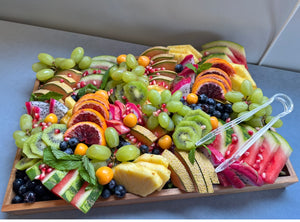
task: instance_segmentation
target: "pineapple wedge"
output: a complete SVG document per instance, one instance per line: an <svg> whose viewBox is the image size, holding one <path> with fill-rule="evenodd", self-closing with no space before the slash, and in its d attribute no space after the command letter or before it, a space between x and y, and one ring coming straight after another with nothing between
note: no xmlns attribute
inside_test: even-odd
<svg viewBox="0 0 300 222"><path fill-rule="evenodd" d="M257 87L255 82L252 78L250 73L249 72L245 67L245 66L240 64L230 63L233 67L236 73L235 75L231 76L230 77L232 84L232 89L236 91L239 91L242 83L245 79L248 79L252 84L253 88L255 88Z"/></svg>
<svg viewBox="0 0 300 222"><path fill-rule="evenodd" d="M120 164L113 168L114 172L114 179L116 180L117 184L120 184L124 186L128 192L145 197L152 193L158 189L162 186L163 182L160 176L154 171L149 169L149 168L130 162L124 162Z"/></svg>
<svg viewBox="0 0 300 222"><path fill-rule="evenodd" d="M140 156L136 159L135 160L134 162L136 163L137 162L146 162L158 164L165 166L167 168L168 168L169 162L166 158L160 155L150 154L146 153Z"/></svg>
<svg viewBox="0 0 300 222"><path fill-rule="evenodd" d="M175 60L176 58L179 63L184 59L184 57L190 54L192 54L194 57L195 63L197 63L199 62L199 58L202 58L202 54L191 45L187 44L188 45L173 45L166 47L169 48L169 54L174 54L175 56Z"/></svg>
<svg viewBox="0 0 300 222"><path fill-rule="evenodd" d="M69 97L66 97L65 102L65 107L66 105L69 109L73 109L73 108L76 102L71 96L67 96Z"/></svg>

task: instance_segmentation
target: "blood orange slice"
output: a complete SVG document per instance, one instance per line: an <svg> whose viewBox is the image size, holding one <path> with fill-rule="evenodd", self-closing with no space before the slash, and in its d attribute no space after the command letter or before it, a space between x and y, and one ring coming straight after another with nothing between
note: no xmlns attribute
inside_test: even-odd
<svg viewBox="0 0 300 222"><path fill-rule="evenodd" d="M74 113L67 124L68 128L72 126L79 122L87 122L85 121L93 122L99 125L104 131L107 127L104 117L100 114L100 113L93 109L80 109Z"/></svg>
<svg viewBox="0 0 300 222"><path fill-rule="evenodd" d="M222 76L214 74L210 74L208 75L200 76L198 75L195 81L196 82L203 81L207 81L211 79L214 79L222 83L225 88L227 91L231 91L231 83L230 79L229 82Z"/></svg>
<svg viewBox="0 0 300 222"><path fill-rule="evenodd" d="M73 125L69 128L67 130L64 135L64 138L69 138L76 137L81 142L83 142L89 145L96 144L102 145L106 145L104 131L98 124L91 122L85 121L87 122L80 122Z"/></svg>
<svg viewBox="0 0 300 222"><path fill-rule="evenodd" d="M230 87L231 89L232 84L228 74L221 69L217 68L210 68L210 69L202 71L202 72L198 74L200 75L197 75L197 79L198 78L205 76L212 75L216 75L221 77L225 79Z"/></svg>
<svg viewBox="0 0 300 222"><path fill-rule="evenodd" d="M106 98L101 96L97 94L89 93L90 94L86 94L80 98L77 102L78 103L85 102L83 101L91 100L101 103L108 109L109 109L109 102Z"/></svg>
<svg viewBox="0 0 300 222"><path fill-rule="evenodd" d="M76 103L73 109L73 114L75 114L78 110L83 109L93 109L100 113L104 118L108 120L109 118L109 114L108 110L103 104L93 100L88 100L77 103Z"/></svg>
<svg viewBox="0 0 300 222"><path fill-rule="evenodd" d="M231 64L225 60L224 59L216 58L211 58L207 60L206 59L205 63L211 63L212 65L212 67L217 68L222 70L228 74L228 76L233 76L235 74L235 70Z"/></svg>
<svg viewBox="0 0 300 222"><path fill-rule="evenodd" d="M213 79L204 79L204 80L196 82L194 84L192 88L192 93L194 93L198 95L203 94L205 94L210 98L221 100L223 100L226 98L224 97L227 92L227 91L222 83L217 80Z"/></svg>

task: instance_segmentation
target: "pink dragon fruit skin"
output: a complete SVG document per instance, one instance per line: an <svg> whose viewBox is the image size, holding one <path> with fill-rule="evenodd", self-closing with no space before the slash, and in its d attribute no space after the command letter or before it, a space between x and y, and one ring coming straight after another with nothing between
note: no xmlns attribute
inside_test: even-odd
<svg viewBox="0 0 300 222"><path fill-rule="evenodd" d="M30 115L34 116L35 113L38 113L41 119L44 119L49 113L49 109L50 107L49 103L44 102L40 101L29 101L31 102L26 102L25 105L27 109L27 113Z"/></svg>
<svg viewBox="0 0 300 222"><path fill-rule="evenodd" d="M171 92L172 94L176 92L178 90L182 91L183 96L187 96L191 91L191 77L187 77L189 78L184 78L177 83L172 87L172 91Z"/></svg>
<svg viewBox="0 0 300 222"><path fill-rule="evenodd" d="M179 63L184 66L185 66L185 65L190 63L191 64L195 64L194 56L191 54L188 55Z"/></svg>
<svg viewBox="0 0 300 222"><path fill-rule="evenodd" d="M61 118L67 113L69 109L65 105L58 101L52 98L51 97L49 104L50 104L49 107L49 111L50 113L54 113L58 118L58 120L59 122Z"/></svg>

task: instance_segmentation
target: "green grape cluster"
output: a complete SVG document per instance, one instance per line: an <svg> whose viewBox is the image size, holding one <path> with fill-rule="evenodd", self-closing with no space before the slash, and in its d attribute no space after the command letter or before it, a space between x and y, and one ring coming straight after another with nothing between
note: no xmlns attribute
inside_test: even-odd
<svg viewBox="0 0 300 222"><path fill-rule="evenodd" d="M225 99L232 103L232 111L233 109L232 118L239 117L267 102L269 98L265 96L260 88L254 88L249 80L244 80L241 85L240 91L230 91L225 94ZM273 116L271 116L272 112L272 106L268 104L268 106L255 113L255 114L244 121L248 124L253 127L261 127L263 126L272 120ZM279 120L274 123L273 127L278 128L282 126L282 120Z"/></svg>
<svg viewBox="0 0 300 222"><path fill-rule="evenodd" d="M32 65L32 70L37 73L36 74L36 78L42 82L44 82L52 78L57 70L61 69L62 70L74 68L81 70L89 68L90 65L92 61L92 58L84 55L84 49L81 47L76 47L72 52L70 56L70 58L63 58L59 57L55 58L51 55L47 53L40 53L38 54L38 58L39 62L37 62Z"/></svg>
<svg viewBox="0 0 300 222"><path fill-rule="evenodd" d="M173 131L175 127L183 118L183 117L191 108L185 105L180 101L182 97L182 91L177 91L172 95L170 91L166 89L160 93L156 89L151 89L148 93L147 99L150 103L142 105L142 111L148 118L146 124L147 128L154 129L158 126L160 126L168 131Z"/></svg>

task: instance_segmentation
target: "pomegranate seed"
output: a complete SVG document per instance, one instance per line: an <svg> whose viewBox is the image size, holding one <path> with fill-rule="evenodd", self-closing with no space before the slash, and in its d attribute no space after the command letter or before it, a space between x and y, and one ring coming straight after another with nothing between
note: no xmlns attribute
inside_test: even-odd
<svg viewBox="0 0 300 222"><path fill-rule="evenodd" d="M68 77L72 77L72 74L70 73L67 74Z"/></svg>
<svg viewBox="0 0 300 222"><path fill-rule="evenodd" d="M248 130L248 133L251 137L253 135L253 131L252 130Z"/></svg>
<svg viewBox="0 0 300 222"><path fill-rule="evenodd" d="M47 126L51 126L52 124L53 123L49 122L48 121Z"/></svg>
<svg viewBox="0 0 300 222"><path fill-rule="evenodd" d="M167 85L164 87L167 89L170 87Z"/></svg>
<svg viewBox="0 0 300 222"><path fill-rule="evenodd" d="M158 76L161 74L158 72L155 74Z"/></svg>
<svg viewBox="0 0 300 222"><path fill-rule="evenodd" d="M229 119L228 117L225 122L227 123L231 121L230 117Z"/></svg>
<svg viewBox="0 0 300 222"><path fill-rule="evenodd" d="M150 74L151 73L155 72L155 70L151 68L152 69L149 69Z"/></svg>
<svg viewBox="0 0 300 222"><path fill-rule="evenodd" d="M60 79L60 83L63 83L64 81L64 79Z"/></svg>
<svg viewBox="0 0 300 222"><path fill-rule="evenodd" d="M80 88L80 83L77 83L76 86L78 88Z"/></svg>
<svg viewBox="0 0 300 222"><path fill-rule="evenodd" d="M61 132L60 129L55 129L54 132L55 134L59 134Z"/></svg>
<svg viewBox="0 0 300 222"><path fill-rule="evenodd" d="M40 115L37 113L35 113L34 116L35 119L38 120L40 119Z"/></svg>
<svg viewBox="0 0 300 222"><path fill-rule="evenodd" d="M88 75L88 71L86 71L81 75L86 76Z"/></svg>
<svg viewBox="0 0 300 222"><path fill-rule="evenodd" d="M166 106L166 104L164 103L160 106L163 108L167 107Z"/></svg>
<svg viewBox="0 0 300 222"><path fill-rule="evenodd" d="M154 132L154 134L157 138L158 136L158 132Z"/></svg>
<svg viewBox="0 0 300 222"><path fill-rule="evenodd" d="M64 140L65 141L69 141L71 139L69 137L65 137Z"/></svg>
<svg viewBox="0 0 300 222"><path fill-rule="evenodd" d="M131 140L135 138L132 134L129 138Z"/></svg>
<svg viewBox="0 0 300 222"><path fill-rule="evenodd" d="M107 166L111 168L113 167L113 163L111 161L110 164L109 162Z"/></svg>
<svg viewBox="0 0 300 222"><path fill-rule="evenodd" d="M146 69L149 69L150 68L149 64L147 67L146 65Z"/></svg>
<svg viewBox="0 0 300 222"><path fill-rule="evenodd" d="M261 175L264 180L266 177L266 173L264 171Z"/></svg>
<svg viewBox="0 0 300 222"><path fill-rule="evenodd" d="M154 80L152 81L155 86L157 84L156 81L156 80Z"/></svg>
<svg viewBox="0 0 300 222"><path fill-rule="evenodd" d="M239 141L238 140L237 136L232 136L232 143L235 144Z"/></svg>
<svg viewBox="0 0 300 222"><path fill-rule="evenodd" d="M46 129L48 126L43 126L42 129L42 131Z"/></svg>
<svg viewBox="0 0 300 222"><path fill-rule="evenodd" d="M96 74L97 72L97 70L93 70L93 74Z"/></svg>
<svg viewBox="0 0 300 222"><path fill-rule="evenodd" d="M114 90L112 89L110 89L110 93L113 94Z"/></svg>
<svg viewBox="0 0 300 222"><path fill-rule="evenodd" d="M137 108L140 109L142 108L140 104L137 104Z"/></svg>
<svg viewBox="0 0 300 222"><path fill-rule="evenodd" d="M107 93L109 97L111 95L112 94L108 91Z"/></svg>
<svg viewBox="0 0 300 222"><path fill-rule="evenodd" d="M98 83L94 80L93 79L92 83L95 87L97 84Z"/></svg>
<svg viewBox="0 0 300 222"><path fill-rule="evenodd" d="M46 173L49 173L53 171L53 168L49 167L51 168L47 168Z"/></svg>
<svg viewBox="0 0 300 222"><path fill-rule="evenodd" d="M38 125L39 124L35 123L31 126L34 128L38 127Z"/></svg>
<svg viewBox="0 0 300 222"><path fill-rule="evenodd" d="M226 151L226 155L230 155L230 151L228 151L230 150Z"/></svg>
<svg viewBox="0 0 300 222"><path fill-rule="evenodd" d="M45 178L45 173L43 174L44 173L41 174L39 179L42 180Z"/></svg>
<svg viewBox="0 0 300 222"><path fill-rule="evenodd" d="M264 159L262 154L258 153L260 154L257 155L260 160L263 160Z"/></svg>
<svg viewBox="0 0 300 222"><path fill-rule="evenodd" d="M149 76L149 80L153 79L153 76Z"/></svg>
<svg viewBox="0 0 300 222"><path fill-rule="evenodd" d="M45 167L40 169L42 172L43 173L47 172L46 171L46 168Z"/></svg>
<svg viewBox="0 0 300 222"><path fill-rule="evenodd" d="M163 67L162 66L161 70L165 70L167 68Z"/></svg>
<svg viewBox="0 0 300 222"><path fill-rule="evenodd" d="M162 82L159 82L158 85L161 86L162 86Z"/></svg>
<svg viewBox="0 0 300 222"><path fill-rule="evenodd" d="M263 153L265 149L266 148L262 146L261 148L260 146L259 152L262 153Z"/></svg>
<svg viewBox="0 0 300 222"><path fill-rule="evenodd" d="M250 153L248 151L243 154L246 156L246 157L250 155Z"/></svg>
<svg viewBox="0 0 300 222"><path fill-rule="evenodd" d="M186 100L186 96L183 96L183 100Z"/></svg>
<svg viewBox="0 0 300 222"><path fill-rule="evenodd" d="M143 144L140 142L138 142L137 145L139 147Z"/></svg>
<svg viewBox="0 0 300 222"><path fill-rule="evenodd" d="M262 161L259 159L258 159L254 162L258 164Z"/></svg>
<svg viewBox="0 0 300 222"><path fill-rule="evenodd" d="M46 167L46 164L41 164L39 167L40 171L41 170Z"/></svg>
<svg viewBox="0 0 300 222"><path fill-rule="evenodd" d="M134 137L131 141L132 143L136 143L137 141L136 137L135 139Z"/></svg>
<svg viewBox="0 0 300 222"><path fill-rule="evenodd" d="M205 51L204 53L204 57L205 56L209 55L209 52Z"/></svg>
<svg viewBox="0 0 300 222"><path fill-rule="evenodd" d="M260 168L259 164L255 163L254 165L253 163L253 168L257 170Z"/></svg>
<svg viewBox="0 0 300 222"><path fill-rule="evenodd" d="M84 82L80 82L80 88L82 88L86 86L86 83Z"/></svg>
<svg viewBox="0 0 300 222"><path fill-rule="evenodd" d="M137 121L139 122L137 123L142 123L142 119L140 118L139 117Z"/></svg>
<svg viewBox="0 0 300 222"><path fill-rule="evenodd" d="M125 99L127 97L123 96L122 95L122 99Z"/></svg>
<svg viewBox="0 0 300 222"><path fill-rule="evenodd" d="M164 108L163 111L164 112L166 112L167 114L168 110L168 109Z"/></svg>

